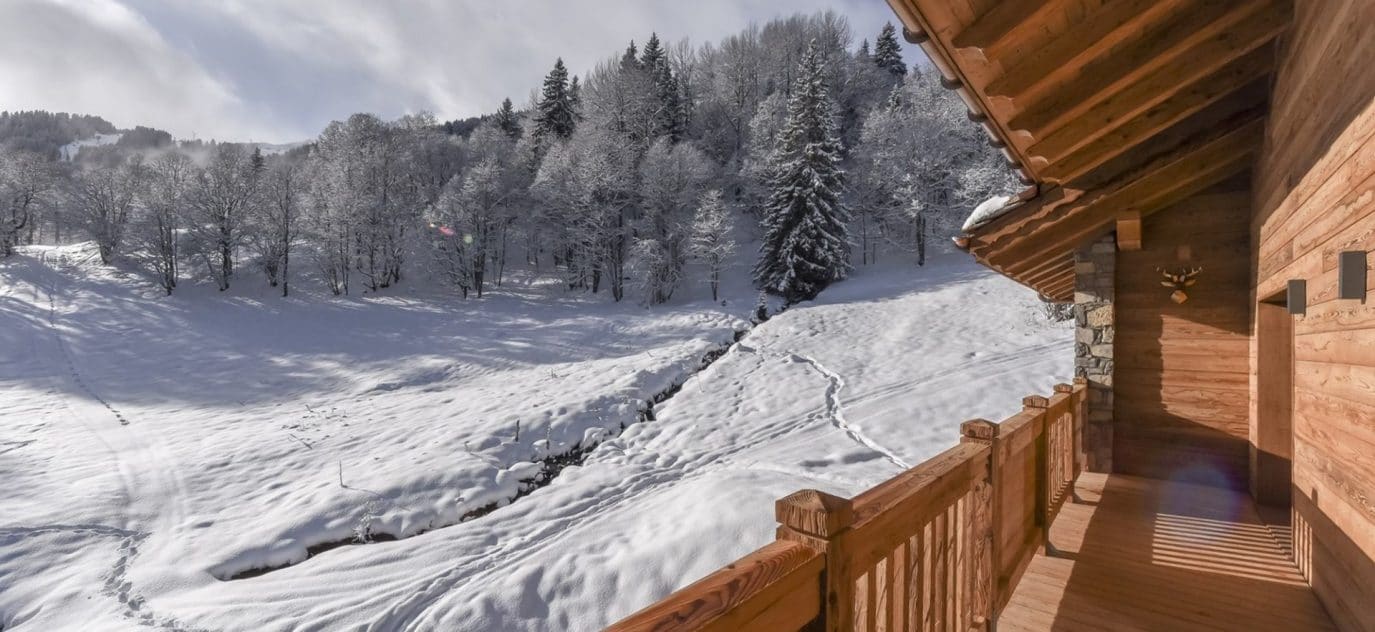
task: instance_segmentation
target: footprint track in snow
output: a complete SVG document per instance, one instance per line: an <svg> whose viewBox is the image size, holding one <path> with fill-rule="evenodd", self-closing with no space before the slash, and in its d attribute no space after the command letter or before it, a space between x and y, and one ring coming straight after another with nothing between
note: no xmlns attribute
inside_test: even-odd
<svg viewBox="0 0 1375 632"><path fill-rule="evenodd" d="M186 514L186 500L189 496L186 481L173 454L161 440L142 431L139 426L130 424L126 416L95 391L81 374L64 337L58 327L58 296L65 273L57 267L71 267L65 257L50 265L47 251L40 254L40 263L49 268L50 281L45 288L33 283L34 302L40 304L39 293L46 293L48 316L45 324L57 349L56 356L73 384L92 400L98 403L119 422L120 429L82 412L83 407L71 401L67 395L71 388L56 387L56 396L71 416L99 441L111 458L110 467L120 474L121 519L139 521L141 517L128 511L136 498L158 499L163 506L152 512L155 520L150 530L133 531L98 525L54 526L27 529L32 534L59 530L120 538L117 562L107 574L102 594L113 598L122 605L125 617L145 626L168 630L193 631L174 617L153 613L127 576L129 568L138 554L140 545L155 532L174 529ZM147 476L139 476L121 462L121 455L133 451L144 452L146 458L159 465L141 470Z"/></svg>
<svg viewBox="0 0 1375 632"><path fill-rule="evenodd" d="M844 417L842 404L840 400L840 392L845 388L845 381L840 375L832 371L813 358L794 352L789 352L789 356L796 362L806 363L828 380L828 386L825 394L827 414L833 426L841 430L854 441L879 454L903 470L909 469L909 465L894 453L881 445L850 424Z"/></svg>
<svg viewBox="0 0 1375 632"><path fill-rule="evenodd" d="M122 412L117 409L97 393L86 381L78 370L71 352L57 324L56 296L58 292L58 279L62 278L62 273L54 269L52 276L52 284L46 289L49 308L48 321L48 327L57 343L61 357L70 377L80 390L99 403L110 412L120 425L128 426L129 422ZM40 256L40 260L43 264L47 264L47 252L43 252Z"/></svg>

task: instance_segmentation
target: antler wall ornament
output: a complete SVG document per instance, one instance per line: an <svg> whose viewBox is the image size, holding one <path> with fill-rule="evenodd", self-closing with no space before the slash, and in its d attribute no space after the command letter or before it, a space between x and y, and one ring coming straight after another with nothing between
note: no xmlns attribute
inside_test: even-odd
<svg viewBox="0 0 1375 632"><path fill-rule="evenodd" d="M1186 289L1194 285L1197 281L1196 277L1204 269L1201 267L1179 268L1172 271L1157 267L1157 271L1161 272L1165 279L1159 283L1163 286L1174 290L1170 295L1171 300L1178 304L1182 304L1188 300Z"/></svg>

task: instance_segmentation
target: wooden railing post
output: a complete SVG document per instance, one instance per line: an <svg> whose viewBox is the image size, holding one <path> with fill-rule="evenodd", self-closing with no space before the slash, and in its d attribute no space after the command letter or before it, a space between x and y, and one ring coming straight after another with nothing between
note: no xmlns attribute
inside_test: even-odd
<svg viewBox="0 0 1375 632"><path fill-rule="evenodd" d="M1034 514L1037 526L1043 530L1042 536L1048 540L1049 526L1048 521L1050 484L1048 478L1048 450L1049 422L1047 412L1049 400L1043 396L1033 395L1023 398L1023 411L1040 411L1035 430L1035 506Z"/></svg>
<svg viewBox="0 0 1375 632"><path fill-rule="evenodd" d="M1074 414L1074 420L1072 425L1074 464L1074 476L1076 480L1083 470L1086 459L1083 442L1083 433L1088 417L1087 403L1088 399L1088 379L1082 376L1073 378L1074 398L1073 406Z"/></svg>
<svg viewBox="0 0 1375 632"><path fill-rule="evenodd" d="M851 572L849 556L845 549L843 537L854 522L853 506L851 500L814 490L800 490L775 502L776 519L779 523L777 539L799 542L825 555L825 567L821 579L822 601L821 629L830 632L845 632L851 629L854 604L854 579Z"/></svg>
<svg viewBox="0 0 1375 632"><path fill-rule="evenodd" d="M974 627L980 630L994 630L997 612L999 579L998 563L1001 558L999 547L1001 523L1001 513L998 508L998 484L1001 480L999 448L999 425L984 419L972 419L961 424L961 442L985 445L990 447L985 480L976 484L974 497L976 501L973 513L973 526L975 534L975 588L972 601L975 614Z"/></svg>
<svg viewBox="0 0 1375 632"><path fill-rule="evenodd" d="M1067 398L1063 414L1070 416L1067 424L1062 417L1054 420L1056 426L1055 437L1057 444L1053 446L1054 452L1051 456L1054 464L1052 470L1054 475L1050 483L1054 486L1052 499L1059 503L1060 494L1068 492L1072 498L1074 494L1073 485L1078 476L1077 466L1075 421L1078 413L1075 396L1075 387L1070 384L1061 383L1054 386L1054 391L1057 395L1062 394ZM1047 419L1048 429L1052 420Z"/></svg>

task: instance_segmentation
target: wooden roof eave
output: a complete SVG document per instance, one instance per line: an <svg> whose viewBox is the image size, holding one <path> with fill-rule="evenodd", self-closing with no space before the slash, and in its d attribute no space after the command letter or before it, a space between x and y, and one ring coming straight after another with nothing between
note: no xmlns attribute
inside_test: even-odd
<svg viewBox="0 0 1375 632"><path fill-rule="evenodd" d="M903 34L907 42L920 46L941 75L943 87L956 92L966 106L970 120L980 125L987 136L991 146L1000 150L1011 168L1017 173L1022 183L1029 186L1035 186L1039 179L1015 143L1010 142L1010 131L995 117L989 116L989 108L982 96L973 91L959 66L942 44L930 35L931 31L923 16L901 0L887 0L904 25Z"/></svg>
<svg viewBox="0 0 1375 632"><path fill-rule="evenodd" d="M1056 187L1054 197L1043 194L1001 221L982 228L979 235L971 236L971 253L1013 278L1035 269L1038 261L1065 254L1106 232L1121 213L1131 211L1145 217L1248 167L1263 132L1263 111L1251 110L1238 115L1226 125L1161 154L1139 167L1089 191L1081 191Z"/></svg>
<svg viewBox="0 0 1375 632"><path fill-rule="evenodd" d="M972 114L1022 170L1036 180L1020 203L955 239L980 262L1054 299L1072 295L1072 250L1112 229L1120 214L1148 215L1249 167L1260 138L1268 92L1264 85L1275 64L1272 43L1293 21L1290 0L1266 0L1222 5L1203 0L1124 3L1072 15L1064 12L1090 10L1072 0L976 0L957 8L940 0L888 0L891 6ZM1012 68L1047 64L1040 57L1074 59L1078 71L1055 67L1047 77L1006 77ZM1072 39L1080 26L1093 36ZM1024 130L1032 119L1041 123Z"/></svg>

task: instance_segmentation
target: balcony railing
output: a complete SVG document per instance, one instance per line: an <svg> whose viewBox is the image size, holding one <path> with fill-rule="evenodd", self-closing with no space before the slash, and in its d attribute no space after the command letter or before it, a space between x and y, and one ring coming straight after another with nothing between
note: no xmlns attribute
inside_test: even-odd
<svg viewBox="0 0 1375 632"><path fill-rule="evenodd" d="M1023 411L999 423L978 419L961 424L961 444L849 500L814 490L799 491L775 502L778 527L776 540L610 627L614 631L721 630L985 630L1007 603L1023 571L1046 541L1047 530L1072 490L1082 463L1082 430L1086 416L1086 384L1078 378L1073 385L1058 384L1052 397L1031 396L1023 399Z"/></svg>

